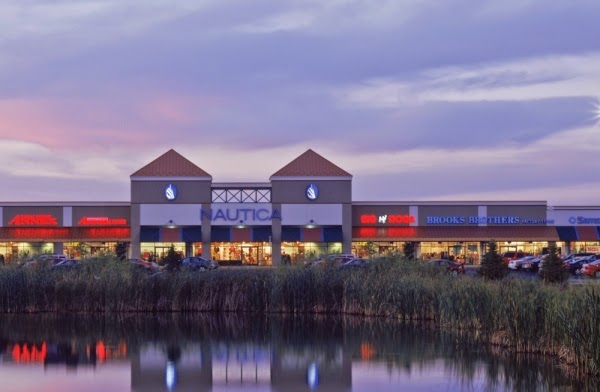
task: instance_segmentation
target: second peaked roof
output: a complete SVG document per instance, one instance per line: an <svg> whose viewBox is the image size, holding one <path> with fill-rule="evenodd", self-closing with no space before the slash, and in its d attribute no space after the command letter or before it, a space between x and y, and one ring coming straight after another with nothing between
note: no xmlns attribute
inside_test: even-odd
<svg viewBox="0 0 600 392"><path fill-rule="evenodd" d="M212 178L208 173L171 148L169 151L157 158L131 175L131 177L205 177Z"/></svg>
<svg viewBox="0 0 600 392"><path fill-rule="evenodd" d="M352 175L318 154L311 149L308 150L272 175L271 178L282 177L352 177Z"/></svg>

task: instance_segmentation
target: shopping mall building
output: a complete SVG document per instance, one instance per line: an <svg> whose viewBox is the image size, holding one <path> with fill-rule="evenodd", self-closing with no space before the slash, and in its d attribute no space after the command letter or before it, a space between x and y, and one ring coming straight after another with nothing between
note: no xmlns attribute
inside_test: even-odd
<svg viewBox="0 0 600 392"><path fill-rule="evenodd" d="M212 176L174 150L170 150L131 175L131 202L66 202L0 203L0 252L7 262L21 256L39 253L65 253L73 257L104 251L113 251L118 242L128 243L131 257L160 257L172 245L183 255L201 255L219 260L223 264L277 265L288 254L293 261L324 253L345 252L360 256L401 251L405 242L413 242L418 255L427 258L453 255L456 259L477 264L489 241L496 240L500 251L521 250L537 254L546 252L550 242L555 242L562 253L581 251L600 252L600 207L548 206L545 201L510 202L506 201L458 201L436 202L402 201L380 202L352 201L352 175L313 151L307 151L273 174L267 183L214 183Z"/></svg>

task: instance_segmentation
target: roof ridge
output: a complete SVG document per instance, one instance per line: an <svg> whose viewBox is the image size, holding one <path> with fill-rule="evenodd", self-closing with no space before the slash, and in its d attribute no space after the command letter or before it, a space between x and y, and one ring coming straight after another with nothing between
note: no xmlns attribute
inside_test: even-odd
<svg viewBox="0 0 600 392"><path fill-rule="evenodd" d="M277 177L283 177L294 176L299 177L304 176L327 177L352 177L352 175L319 154L310 148L273 174L270 178Z"/></svg>
<svg viewBox="0 0 600 392"><path fill-rule="evenodd" d="M212 178L212 176L172 148L140 169L133 173L130 177L167 177L171 176L176 177L208 177Z"/></svg>

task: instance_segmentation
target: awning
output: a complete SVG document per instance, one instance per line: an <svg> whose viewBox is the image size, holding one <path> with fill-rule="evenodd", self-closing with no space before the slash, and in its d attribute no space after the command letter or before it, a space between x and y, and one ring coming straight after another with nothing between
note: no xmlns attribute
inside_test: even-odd
<svg viewBox="0 0 600 392"><path fill-rule="evenodd" d="M353 228L353 239L358 240L375 241L379 240L398 241L416 241L420 242L437 241L488 241L492 240L501 241L558 241L559 237L554 227L548 226L521 226L517 227L491 226L478 226L474 227L466 226L437 226L433 227L357 227Z"/></svg>
<svg viewBox="0 0 600 392"><path fill-rule="evenodd" d="M576 226L577 236L579 241L597 241L599 240L597 227L595 226L578 226L577 228Z"/></svg>
<svg viewBox="0 0 600 392"><path fill-rule="evenodd" d="M343 232L341 226L336 226L314 227L310 228L304 227L293 227L282 227L282 241L287 242L343 242Z"/></svg>
<svg viewBox="0 0 600 392"><path fill-rule="evenodd" d="M556 229L558 236L560 241L577 241L578 239L576 228L572 226L557 226Z"/></svg>

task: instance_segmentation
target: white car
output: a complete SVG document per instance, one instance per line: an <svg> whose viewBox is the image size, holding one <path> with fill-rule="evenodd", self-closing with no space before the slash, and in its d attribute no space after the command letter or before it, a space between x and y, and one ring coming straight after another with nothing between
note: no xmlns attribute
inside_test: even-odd
<svg viewBox="0 0 600 392"><path fill-rule="evenodd" d="M514 270L519 270L522 268L523 264L530 262L537 258L534 256L526 256L520 259L510 260L508 264L508 268Z"/></svg>

